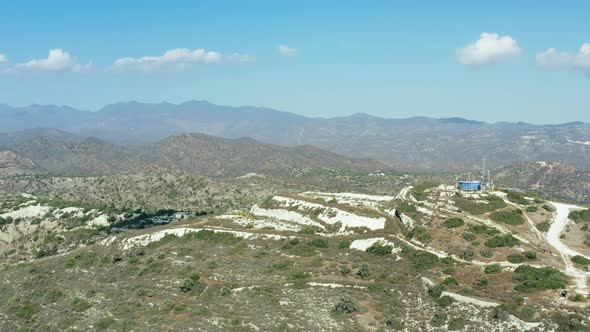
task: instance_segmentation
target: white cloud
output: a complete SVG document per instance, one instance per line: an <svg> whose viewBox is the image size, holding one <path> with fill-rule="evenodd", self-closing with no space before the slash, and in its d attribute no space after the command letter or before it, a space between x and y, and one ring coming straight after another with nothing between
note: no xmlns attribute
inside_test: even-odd
<svg viewBox="0 0 590 332"><path fill-rule="evenodd" d="M482 32L480 39L475 42L457 50L456 53L456 58L459 63L475 67L480 67L485 65L501 63L511 58L520 56L522 54L522 50L514 39L510 35L503 36L493 33Z"/></svg>
<svg viewBox="0 0 590 332"><path fill-rule="evenodd" d="M544 52L537 54L536 58L537 64L544 67L580 71L584 73L590 77L590 43L584 43L581 47L578 52L564 52L558 51L554 48L549 49Z"/></svg>
<svg viewBox="0 0 590 332"><path fill-rule="evenodd" d="M7 59L6 55L2 54L0 54L0 63L8 62L8 57Z"/></svg>
<svg viewBox="0 0 590 332"><path fill-rule="evenodd" d="M92 64L81 64L67 52L61 49L51 49L48 54L48 58L30 60L30 61L23 63L17 63L12 69L12 71L65 71L80 72L88 70Z"/></svg>
<svg viewBox="0 0 590 332"><path fill-rule="evenodd" d="M236 53L234 53L227 57L227 58L230 62L235 63L251 63L256 62L256 57L251 55Z"/></svg>
<svg viewBox="0 0 590 332"><path fill-rule="evenodd" d="M297 51L297 49L296 48L292 48L287 45L286 45L282 44L284 45L279 45L278 50L281 55L291 57L296 55Z"/></svg>
<svg viewBox="0 0 590 332"><path fill-rule="evenodd" d="M112 69L119 71L127 71L132 70L148 72L164 69L186 68L198 63L209 64L221 61L221 54L213 51L206 51L202 49L191 50L186 48L179 48L175 49L169 50L160 56L146 56L138 58L127 57L118 59L112 64Z"/></svg>

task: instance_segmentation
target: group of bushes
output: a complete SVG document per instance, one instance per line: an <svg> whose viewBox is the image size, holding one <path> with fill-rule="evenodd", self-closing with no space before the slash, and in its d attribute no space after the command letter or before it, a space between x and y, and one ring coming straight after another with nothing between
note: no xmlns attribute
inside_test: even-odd
<svg viewBox="0 0 590 332"><path fill-rule="evenodd" d="M495 195L490 195L484 198L489 202L487 203L479 203L474 200L462 197L455 197L454 200L456 206L462 211L464 211L474 215L479 215L499 209L506 207L507 205L502 198Z"/></svg>
<svg viewBox="0 0 590 332"><path fill-rule="evenodd" d="M393 247L392 245L385 245L378 241L374 243L370 246L370 247L366 249L366 252L372 253L380 256L384 256L392 253Z"/></svg>
<svg viewBox="0 0 590 332"><path fill-rule="evenodd" d="M429 252L420 250L416 250L408 246L405 246L402 251L406 255L409 260L411 265L414 270L419 271L429 270L437 266L439 262L439 257Z"/></svg>
<svg viewBox="0 0 590 332"><path fill-rule="evenodd" d="M565 274L555 268L549 267L538 268L527 265L522 265L514 270L513 280L517 283L516 290L524 292L530 292L536 290L561 289L567 285Z"/></svg>
<svg viewBox="0 0 590 332"><path fill-rule="evenodd" d="M497 235L493 237L485 242L485 246L492 248L503 247L513 247L521 243L520 242L519 240L513 236L509 234L506 235Z"/></svg>
<svg viewBox="0 0 590 332"><path fill-rule="evenodd" d="M508 211L499 211L495 212L490 215L490 218L496 221L505 223L511 225L521 225L525 222L522 216L522 210L518 209L514 209L516 210Z"/></svg>
<svg viewBox="0 0 590 332"><path fill-rule="evenodd" d="M586 222L590 222L590 209L586 210L570 211L568 218L576 222L581 222L579 221Z"/></svg>
<svg viewBox="0 0 590 332"><path fill-rule="evenodd" d="M536 260L537 258L537 253L533 251L526 251L522 254L515 254L509 255L507 256L507 260L508 262L517 264L522 263L526 260L524 259L531 260Z"/></svg>
<svg viewBox="0 0 590 332"><path fill-rule="evenodd" d="M509 200L514 203L523 205L527 205L530 204L529 200L528 200L521 194L517 192L508 192L507 195L508 200Z"/></svg>

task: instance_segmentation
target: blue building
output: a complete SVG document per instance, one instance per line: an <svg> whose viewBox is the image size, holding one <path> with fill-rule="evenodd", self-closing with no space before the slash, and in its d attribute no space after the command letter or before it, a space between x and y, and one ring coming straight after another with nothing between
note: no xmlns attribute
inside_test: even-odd
<svg viewBox="0 0 590 332"><path fill-rule="evenodd" d="M480 181L460 181L459 184L459 189L463 191L481 191L482 189L482 182Z"/></svg>

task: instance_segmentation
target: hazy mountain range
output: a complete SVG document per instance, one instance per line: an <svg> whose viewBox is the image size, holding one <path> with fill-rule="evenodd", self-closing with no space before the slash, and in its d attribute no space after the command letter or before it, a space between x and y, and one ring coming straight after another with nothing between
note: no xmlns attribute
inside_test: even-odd
<svg viewBox="0 0 590 332"><path fill-rule="evenodd" d="M579 122L551 125L499 122L493 124L457 118L438 119L423 117L415 117L403 119L386 119L363 114L332 118L312 118L266 108L221 106L202 101L190 101L180 104L166 103L152 104L133 102L111 104L93 112L79 110L65 106L49 106L33 105L26 107L12 107L0 104L0 132L7 133L26 130L36 128L54 128L85 137L94 137L116 144L139 144L154 143L172 135L190 132L207 134L227 138L249 137L262 142L285 146L311 145L346 156L378 159L397 169L443 170L462 170L480 167L482 158L486 156L489 167L505 166L517 162L536 161L540 160L565 162L584 169L590 169L590 124ZM0 145L25 139L22 132L17 135L0 135ZM46 130L45 134L67 136L67 134Z"/></svg>

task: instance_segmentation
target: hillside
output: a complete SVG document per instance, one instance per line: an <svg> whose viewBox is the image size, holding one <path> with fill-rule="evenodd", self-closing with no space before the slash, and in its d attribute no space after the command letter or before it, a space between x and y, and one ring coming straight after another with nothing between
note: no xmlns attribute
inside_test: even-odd
<svg viewBox="0 0 590 332"><path fill-rule="evenodd" d="M510 188L517 188L524 191L537 192L554 197L577 202L581 204L590 204L590 172L576 168L568 164L555 162L536 162L532 163L524 163L501 168L494 171L494 178L497 185Z"/></svg>
<svg viewBox="0 0 590 332"><path fill-rule="evenodd" d="M134 102L111 104L95 112L80 111L69 107L35 105L19 108L0 106L0 132L10 132L39 127L51 127L81 135L95 137L112 142L122 142L138 144L153 143L171 135L189 132L195 132L227 138L250 137L262 142L286 146L311 145L336 153L354 157L370 158L383 161L398 169L441 170L465 170L480 165L482 156L488 156L488 166L499 167L521 162L544 160L565 162L583 169L590 169L590 124L576 122L557 125L538 125L501 122L492 124L458 118L438 119L419 117L403 119L387 119L361 114L335 118L311 118L265 108L221 106L202 101L191 101L177 105L168 103L148 104Z"/></svg>
<svg viewBox="0 0 590 332"><path fill-rule="evenodd" d="M231 331L377 331L392 330L415 331L588 331L588 276L584 259L590 257L587 222L569 223L568 212L580 207L522 197L520 204L512 201L517 196L500 192L467 194L440 184L422 183L383 195L346 192L297 191L272 194L241 209L230 209L204 214L197 211L159 211L151 214L139 209L122 209L53 200L27 195L3 195L0 201L0 254L3 259L0 271L7 282L0 285L0 326L4 330L141 331L170 330ZM569 296L560 299L561 290L569 290Z"/></svg>
<svg viewBox="0 0 590 332"><path fill-rule="evenodd" d="M15 168L30 171L84 175L85 174L104 174L135 171L152 166L202 175L215 176L238 176L254 172L277 175L296 175L297 173L326 168L342 170L379 170L387 167L382 163L366 159L354 159L341 156L309 146L285 147L261 143L249 138L227 139L201 134L184 134L172 136L154 144L138 146L124 146L116 145L95 138L73 139L69 136L42 135L38 136L15 138L13 144L8 144L3 152L5 156L0 162L13 173Z"/></svg>

